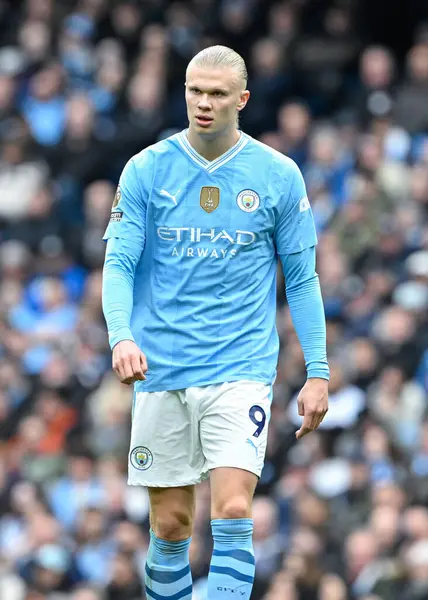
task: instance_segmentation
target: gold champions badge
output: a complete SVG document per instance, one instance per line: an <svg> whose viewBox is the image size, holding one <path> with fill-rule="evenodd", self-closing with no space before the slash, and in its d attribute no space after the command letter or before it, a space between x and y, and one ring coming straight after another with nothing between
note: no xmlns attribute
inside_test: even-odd
<svg viewBox="0 0 428 600"><path fill-rule="evenodd" d="M116 191L113 203L112 208L113 209L118 205L121 198L121 191L119 186L118 186Z"/></svg>
<svg viewBox="0 0 428 600"><path fill-rule="evenodd" d="M212 212L219 206L220 198L220 189L217 187L205 186L201 188L200 197L200 206L208 213Z"/></svg>

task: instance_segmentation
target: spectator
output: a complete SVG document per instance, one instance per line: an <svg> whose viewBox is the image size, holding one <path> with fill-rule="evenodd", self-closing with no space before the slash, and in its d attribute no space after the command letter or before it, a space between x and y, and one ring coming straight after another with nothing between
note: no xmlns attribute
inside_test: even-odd
<svg viewBox="0 0 428 600"><path fill-rule="evenodd" d="M63 74L59 64L52 62L36 73L31 77L29 87L29 92L24 99L22 109L24 115L29 125L32 134L38 143L47 146L53 145L58 142L65 126L65 100L62 94Z"/></svg>
<svg viewBox="0 0 428 600"><path fill-rule="evenodd" d="M126 554L122 553L118 553L115 557L113 562L110 581L106 589L106 600L137 600L142 594L142 586L141 581L131 558Z"/></svg>
<svg viewBox="0 0 428 600"><path fill-rule="evenodd" d="M389 119L393 108L393 97L394 89L393 87L396 69L393 55L386 47L370 46L363 51L360 57L359 70L361 84L357 93L358 95L355 105L358 121L361 127L366 128L372 119Z"/></svg>
<svg viewBox="0 0 428 600"><path fill-rule="evenodd" d="M71 529L76 526L78 513L81 509L87 506L100 506L104 499L104 495L102 487L93 473L93 460L89 453L80 452L70 456L68 466L68 475L56 483L49 492L50 501L55 514L64 527Z"/></svg>
<svg viewBox="0 0 428 600"><path fill-rule="evenodd" d="M408 54L407 59L408 79L397 93L396 105L395 110L397 122L411 133L421 132L425 131L428 125L428 112L425 104L423 100L428 86L428 43L419 43L412 47Z"/></svg>

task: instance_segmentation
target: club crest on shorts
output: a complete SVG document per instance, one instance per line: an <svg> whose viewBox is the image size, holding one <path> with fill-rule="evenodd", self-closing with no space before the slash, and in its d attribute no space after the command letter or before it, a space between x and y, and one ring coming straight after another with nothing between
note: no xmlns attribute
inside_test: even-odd
<svg viewBox="0 0 428 600"><path fill-rule="evenodd" d="M115 194L112 206L112 210L113 209L119 204L121 197L121 191L120 186L118 186Z"/></svg>
<svg viewBox="0 0 428 600"><path fill-rule="evenodd" d="M200 193L200 206L208 213L212 212L219 206L220 198L220 190L218 187L208 186L202 186Z"/></svg>
<svg viewBox="0 0 428 600"><path fill-rule="evenodd" d="M147 447L141 446L137 446L131 451L130 456L130 461L133 467L139 470L147 470L152 466L153 462L153 456L151 452Z"/></svg>
<svg viewBox="0 0 428 600"><path fill-rule="evenodd" d="M240 192L237 197L237 204L239 208L245 212L250 213L256 211L260 204L260 198L258 194L254 191L249 189L247 189Z"/></svg>

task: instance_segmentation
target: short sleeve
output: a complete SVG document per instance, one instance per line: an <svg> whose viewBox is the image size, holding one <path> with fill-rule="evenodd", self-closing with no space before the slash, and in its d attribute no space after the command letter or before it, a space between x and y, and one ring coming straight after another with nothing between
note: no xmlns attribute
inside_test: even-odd
<svg viewBox="0 0 428 600"><path fill-rule="evenodd" d="M137 168L134 157L126 165L121 175L112 206L110 220L103 237L104 241L113 238L127 239L136 242L143 248L145 243L147 198L149 194L148 187L144 183L148 176L147 169L147 159L139 160Z"/></svg>
<svg viewBox="0 0 428 600"><path fill-rule="evenodd" d="M280 255L296 253L313 246L317 245L317 238L315 224L311 207L307 195L306 188L302 174L298 167L291 159L288 164L284 166L282 177L280 173L279 187L280 204L283 204L283 208L279 215L275 228L275 242L278 254Z"/></svg>

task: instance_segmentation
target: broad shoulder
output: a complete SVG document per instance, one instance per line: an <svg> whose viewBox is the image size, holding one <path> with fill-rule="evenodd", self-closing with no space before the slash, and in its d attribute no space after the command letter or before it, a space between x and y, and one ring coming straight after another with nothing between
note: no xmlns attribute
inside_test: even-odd
<svg viewBox="0 0 428 600"><path fill-rule="evenodd" d="M175 134L148 146L138 153L133 156L130 160L134 163L137 168L143 167L150 163L151 164L156 161L157 158L162 157L164 158L167 155L171 155L176 153L177 145L177 140L178 134Z"/></svg>
<svg viewBox="0 0 428 600"><path fill-rule="evenodd" d="M270 163L272 173L281 178L281 180L294 178L296 174L300 173L300 169L294 160L275 149L247 135L249 139L249 143L247 146L257 160L262 159L265 161Z"/></svg>

